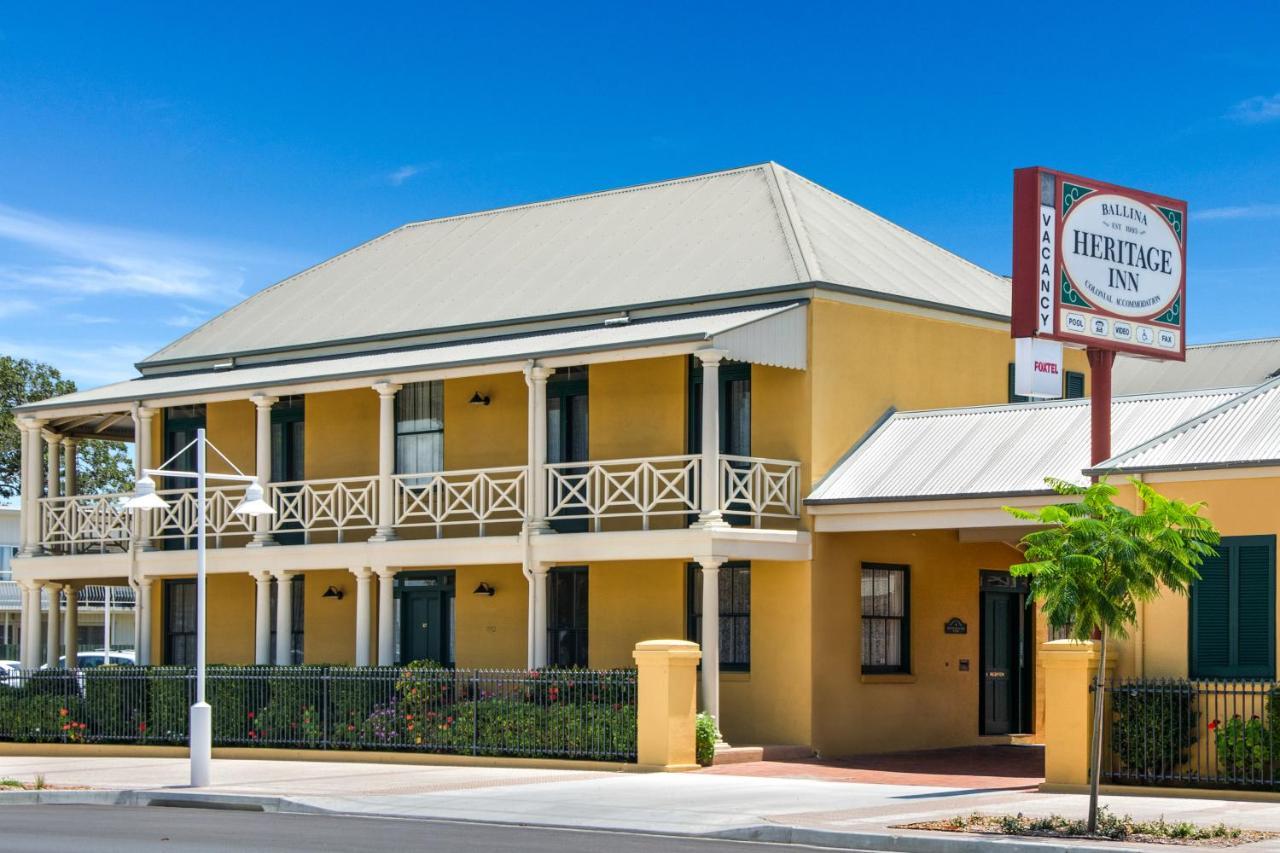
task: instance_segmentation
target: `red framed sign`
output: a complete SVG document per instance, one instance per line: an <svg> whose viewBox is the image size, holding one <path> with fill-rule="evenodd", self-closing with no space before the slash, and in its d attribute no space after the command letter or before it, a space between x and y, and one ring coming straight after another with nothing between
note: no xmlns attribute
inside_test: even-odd
<svg viewBox="0 0 1280 853"><path fill-rule="evenodd" d="M1048 338L1070 344L1168 360L1185 360L1186 256L1187 203L1179 200L1038 167L1014 170L1013 296L1012 336Z"/></svg>

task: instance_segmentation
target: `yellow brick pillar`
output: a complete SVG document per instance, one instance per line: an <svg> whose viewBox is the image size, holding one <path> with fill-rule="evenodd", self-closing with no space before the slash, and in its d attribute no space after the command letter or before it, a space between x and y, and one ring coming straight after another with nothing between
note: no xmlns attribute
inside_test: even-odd
<svg viewBox="0 0 1280 853"><path fill-rule="evenodd" d="M1058 640L1041 644L1039 648L1044 675L1044 732L1046 785L1084 786L1089 784L1089 760L1093 713L1093 695L1089 688L1096 673L1099 656L1099 643L1090 641ZM1113 676L1115 667L1115 643L1108 649L1107 680Z"/></svg>
<svg viewBox="0 0 1280 853"><path fill-rule="evenodd" d="M651 640L638 643L633 652L638 672L638 707L637 762L641 766L670 771L696 769L695 730L697 691L697 667L702 655L696 643L677 640Z"/></svg>

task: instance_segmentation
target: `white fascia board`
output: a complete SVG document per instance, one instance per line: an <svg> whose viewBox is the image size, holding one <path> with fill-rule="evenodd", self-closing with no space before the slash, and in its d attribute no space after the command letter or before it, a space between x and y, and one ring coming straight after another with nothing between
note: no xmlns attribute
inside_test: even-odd
<svg viewBox="0 0 1280 853"><path fill-rule="evenodd" d="M813 516L815 532L868 532L1034 526L1033 522L1021 522L1003 510L1004 505L1031 510L1068 500L1061 495L1045 495L996 497L848 504L830 504L807 507Z"/></svg>

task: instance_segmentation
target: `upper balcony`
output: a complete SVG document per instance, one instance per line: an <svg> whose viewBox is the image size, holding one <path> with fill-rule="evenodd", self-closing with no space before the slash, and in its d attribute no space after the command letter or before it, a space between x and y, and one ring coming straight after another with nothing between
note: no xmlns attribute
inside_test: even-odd
<svg viewBox="0 0 1280 853"><path fill-rule="evenodd" d="M697 522L702 504L701 456L687 455L564 463L545 465L546 521L554 528L595 532L678 527ZM521 466L394 475L392 479L393 537L404 539L518 534L530 503L528 468ZM193 548L197 528L197 500L195 488L159 490L169 507L139 515L136 522L123 506L127 493L40 498L40 547L50 554L100 553L126 549L135 530L139 541L161 547ZM379 526L380 478L376 475L267 484L267 499L275 510L263 532L276 544L356 541L374 536ZM719 511L731 526L794 527L799 517L799 462L725 455L719 459ZM244 486L210 486L206 500L206 540L212 548L245 546L254 542L256 520L231 513L243 496Z"/></svg>
<svg viewBox="0 0 1280 853"><path fill-rule="evenodd" d="M801 448L807 445L808 414L797 408L805 392L805 307L785 305L532 335L527 338L328 359L320 362L149 377L28 407L19 414L23 433L23 556L124 552L133 541L146 550L184 550L196 544L198 506L190 481L160 481L167 508L132 515L123 507L128 494L78 494L74 481L76 441L97 436L135 441L140 470L171 462L190 471L194 459L173 459L201 427L236 469L258 477L275 515L250 519L233 514L245 486L210 483L205 510L206 543L212 548L500 537L530 532L601 533L688 529L800 531ZM458 368L452 359L463 349L483 363Z"/></svg>

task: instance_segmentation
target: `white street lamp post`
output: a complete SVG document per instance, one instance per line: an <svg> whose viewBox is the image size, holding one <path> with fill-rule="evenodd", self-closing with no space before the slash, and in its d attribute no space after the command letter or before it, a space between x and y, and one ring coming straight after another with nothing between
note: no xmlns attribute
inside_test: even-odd
<svg viewBox="0 0 1280 853"><path fill-rule="evenodd" d="M263 490L256 477L245 475L206 439L205 429L200 428L195 440L184 447L157 469L143 469L141 479L136 483L134 496L125 501L125 508L143 511L167 507L167 502L156 493L153 476L195 479L197 484L196 506L197 574L197 607L196 700L190 710L190 775L192 787L205 787L210 784L212 736L211 709L206 700L206 481L211 476L216 479L248 483L244 499L232 511L235 515L256 516L271 515L275 512L263 499ZM164 468L194 445L196 452L196 472L169 470ZM210 446L237 474L207 474L206 451Z"/></svg>

